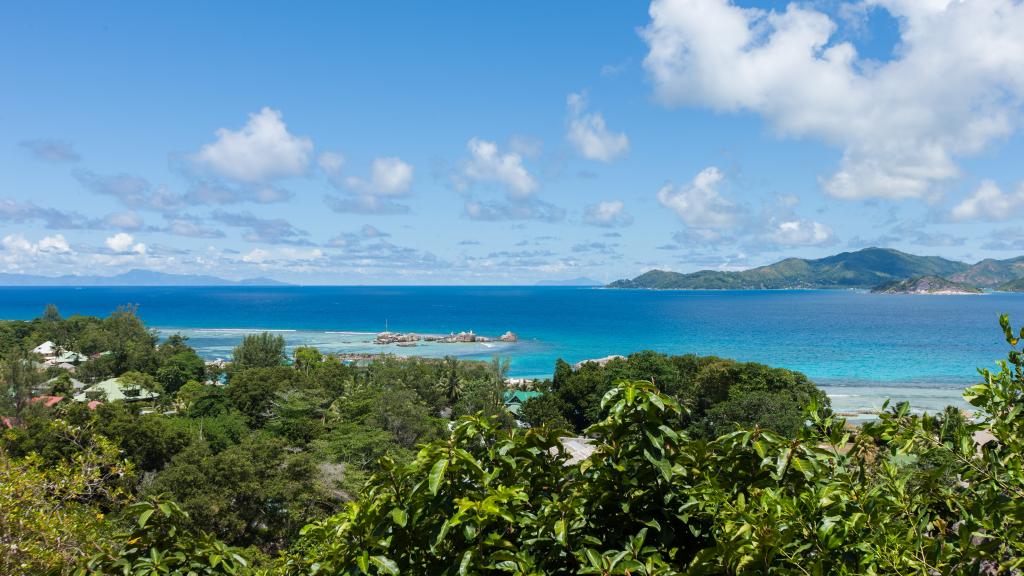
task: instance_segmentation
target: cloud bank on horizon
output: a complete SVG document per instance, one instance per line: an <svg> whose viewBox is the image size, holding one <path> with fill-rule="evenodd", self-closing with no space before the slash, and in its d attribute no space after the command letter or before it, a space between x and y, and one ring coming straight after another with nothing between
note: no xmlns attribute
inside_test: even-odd
<svg viewBox="0 0 1024 576"><path fill-rule="evenodd" d="M1017 255L1024 250L1024 184L1021 118L1024 93L1024 4L1011 0L864 0L794 3L773 9L735 0L654 0L647 6L607 6L588 27L575 26L572 1L545 10L535 5L413 8L385 23L378 7L319 5L255 13L247 30L228 29L226 41L246 50L209 52L182 46L168 54L136 40L135 24L147 22L146 34L186 33L213 39L217 24L235 17L230 7L211 7L201 22L166 7L68 9L53 20L31 5L0 8L0 51L11 55L30 41L44 47L2 64L19 89L0 93L6 147L0 148L0 272L58 275L139 268L237 278L263 275L303 283L523 283L584 276L610 281L654 267L678 270L743 268L790 256L814 256L873 244L964 259ZM106 69L132 70L131 77L96 87L92 76ZM265 30L280 30L282 42L269 47L255 42ZM408 36L428 21L435 43ZM538 22L525 45L521 36L528 22ZM146 86L144 101L131 87Z"/></svg>

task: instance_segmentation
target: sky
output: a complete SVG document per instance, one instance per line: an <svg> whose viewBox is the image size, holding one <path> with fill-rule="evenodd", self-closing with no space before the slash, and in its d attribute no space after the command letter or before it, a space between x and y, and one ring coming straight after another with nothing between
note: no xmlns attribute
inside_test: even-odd
<svg viewBox="0 0 1024 576"><path fill-rule="evenodd" d="M231 278L268 277L300 284L530 284L584 277L605 282L650 270L744 269L792 256L817 257L874 245L971 261L1024 255L1024 5L1018 0L880 0L784 2L721 0L454 2L231 2L7 2L0 6L0 273L113 275L133 268Z"/></svg>

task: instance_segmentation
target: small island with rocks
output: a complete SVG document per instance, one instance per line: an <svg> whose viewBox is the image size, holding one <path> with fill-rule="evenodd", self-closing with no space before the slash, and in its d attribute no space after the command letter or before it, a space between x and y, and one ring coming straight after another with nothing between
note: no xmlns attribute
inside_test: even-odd
<svg viewBox="0 0 1024 576"><path fill-rule="evenodd" d="M871 292L881 294L921 294L944 295L973 294L982 294L983 290L967 284L952 281L938 276L930 275L889 282L872 288Z"/></svg>
<svg viewBox="0 0 1024 576"><path fill-rule="evenodd" d="M518 336L509 330L499 337L489 337L476 334L471 330L445 335L427 334L423 335L412 332L407 333L386 331L378 333L374 341L375 344L384 345L394 344L404 347L416 346L419 341L447 344L458 343L481 343L496 342L513 343L518 341Z"/></svg>

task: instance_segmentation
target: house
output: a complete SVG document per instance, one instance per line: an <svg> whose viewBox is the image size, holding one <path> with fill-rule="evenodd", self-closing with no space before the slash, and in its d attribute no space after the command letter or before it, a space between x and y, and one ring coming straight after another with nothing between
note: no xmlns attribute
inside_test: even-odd
<svg viewBox="0 0 1024 576"><path fill-rule="evenodd" d="M503 397L503 401L506 408L510 413L517 417L522 406L526 401L532 398L541 396L542 392L533 391L511 390L505 390Z"/></svg>
<svg viewBox="0 0 1024 576"><path fill-rule="evenodd" d="M46 359L45 364L49 366L61 366L67 364L67 365L76 366L79 364L89 360L89 357L81 353L70 351L62 351L60 354L54 355Z"/></svg>
<svg viewBox="0 0 1024 576"><path fill-rule="evenodd" d="M102 391L107 401L111 402L118 401L123 401L130 402L154 400L160 396L157 393L132 387L121 382L120 378L112 378L93 385L78 393L74 397L75 400L81 402L87 402L94 399L90 397L90 392L98 391Z"/></svg>
<svg viewBox="0 0 1024 576"><path fill-rule="evenodd" d="M51 408L55 406L65 399L65 397L61 396L41 395L32 398L28 401L34 404L40 404L47 408Z"/></svg>
<svg viewBox="0 0 1024 576"><path fill-rule="evenodd" d="M61 364L66 363L75 365L89 360L89 356L73 351L67 351L55 357L55 364Z"/></svg>
<svg viewBox="0 0 1024 576"><path fill-rule="evenodd" d="M46 341L30 351L33 353L41 355L45 357L52 357L56 354L57 348L55 344L51 341Z"/></svg>
<svg viewBox="0 0 1024 576"><path fill-rule="evenodd" d="M83 389L87 387L87 384L79 380L74 378L70 378L70 382L75 390L78 391ZM45 382L44 389L52 389L54 383L58 377L49 379Z"/></svg>

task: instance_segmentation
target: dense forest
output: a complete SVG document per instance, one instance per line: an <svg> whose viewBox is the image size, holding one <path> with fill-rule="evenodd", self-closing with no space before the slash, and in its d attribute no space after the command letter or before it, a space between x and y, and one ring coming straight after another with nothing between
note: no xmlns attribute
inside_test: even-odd
<svg viewBox="0 0 1024 576"><path fill-rule="evenodd" d="M703 270L690 273L683 273L661 270L651 270L631 279L621 279L609 284L609 288L650 289L721 289L736 290L759 289L844 288L870 289L905 280L929 277L975 289L1019 291L1024 273L1024 256L1002 260L988 259L972 264L931 256L919 256L888 248L870 247L851 252L845 252L818 259L787 258L772 264L740 271Z"/></svg>
<svg viewBox="0 0 1024 576"><path fill-rule="evenodd" d="M559 360L550 380L530 384L532 394L518 410L509 410L508 363L378 356L354 364L309 347L288 352L281 336L257 333L242 340L227 364L205 363L180 335L161 340L126 306L106 318L64 317L51 305L37 320L0 322L0 574L986 574L1017 571L1024 565L1024 425L1018 415L1024 390L1024 360L1007 319L1001 321L1011 351L997 373L982 372L982 382L965 393L978 412L970 420L953 407L938 415L914 415L901 403L857 429L830 412L826 396L800 373L717 358L643 353L573 366ZM584 458L566 449L567 435L591 447Z"/></svg>

